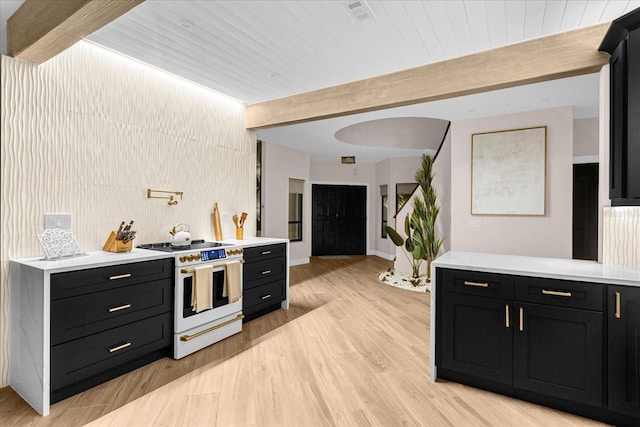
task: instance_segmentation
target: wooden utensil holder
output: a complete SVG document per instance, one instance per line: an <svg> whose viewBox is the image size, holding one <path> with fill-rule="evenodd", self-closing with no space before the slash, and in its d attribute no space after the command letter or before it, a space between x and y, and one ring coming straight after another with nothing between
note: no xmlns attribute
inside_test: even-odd
<svg viewBox="0 0 640 427"><path fill-rule="evenodd" d="M117 234L112 230L109 236L103 247L104 251L114 252L118 253L123 252L127 252L132 250L132 245L133 241L131 240L126 243L120 240L116 240Z"/></svg>

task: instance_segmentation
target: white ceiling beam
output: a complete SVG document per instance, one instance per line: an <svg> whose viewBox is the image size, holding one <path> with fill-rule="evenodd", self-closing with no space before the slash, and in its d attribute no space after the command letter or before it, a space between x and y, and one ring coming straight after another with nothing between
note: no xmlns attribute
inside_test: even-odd
<svg viewBox="0 0 640 427"><path fill-rule="evenodd" d="M7 21L7 48L9 56L34 63L41 64L135 7L145 0L47 0L26 0L21 6Z"/></svg>
<svg viewBox="0 0 640 427"><path fill-rule="evenodd" d="M246 127L252 129L304 122L437 100L596 72L609 61L609 54L597 50L609 26L609 22L597 25L527 41L461 57L362 80L250 105L247 109Z"/></svg>

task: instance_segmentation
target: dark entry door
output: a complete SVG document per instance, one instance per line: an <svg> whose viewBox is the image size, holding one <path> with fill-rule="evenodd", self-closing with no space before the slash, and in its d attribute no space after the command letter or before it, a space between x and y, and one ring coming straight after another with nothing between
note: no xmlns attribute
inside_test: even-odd
<svg viewBox="0 0 640 427"><path fill-rule="evenodd" d="M312 189L312 256L331 255L366 255L366 186L330 185L313 184Z"/></svg>
<svg viewBox="0 0 640 427"><path fill-rule="evenodd" d="M598 250L598 163L591 163L589 164L575 164L573 167L573 259L597 260Z"/></svg>

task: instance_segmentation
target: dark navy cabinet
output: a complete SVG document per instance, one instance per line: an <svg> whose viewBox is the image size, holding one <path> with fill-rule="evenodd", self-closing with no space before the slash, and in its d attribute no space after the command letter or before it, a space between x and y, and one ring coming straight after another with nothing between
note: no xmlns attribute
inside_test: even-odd
<svg viewBox="0 0 640 427"><path fill-rule="evenodd" d="M607 344L609 361L608 366L608 407L612 410L632 416L640 419L640 288L636 288L621 286L608 286L608 340Z"/></svg>
<svg viewBox="0 0 640 427"><path fill-rule="evenodd" d="M622 426L640 425L640 288L585 282L452 269L436 267L436 364L438 377L481 388Z"/></svg>
<svg viewBox="0 0 640 427"><path fill-rule="evenodd" d="M636 165L640 165L640 9L637 9L613 21L599 48L611 54L610 63L610 182L609 196L613 206L628 205L640 205L640 168Z"/></svg>

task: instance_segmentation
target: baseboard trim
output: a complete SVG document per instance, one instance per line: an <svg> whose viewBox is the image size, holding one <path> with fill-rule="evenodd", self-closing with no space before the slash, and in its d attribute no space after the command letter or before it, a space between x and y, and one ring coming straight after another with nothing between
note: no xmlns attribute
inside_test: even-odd
<svg viewBox="0 0 640 427"><path fill-rule="evenodd" d="M310 263L310 259L309 257L305 257L307 258L293 259L289 261L289 265L292 266L301 265Z"/></svg>
<svg viewBox="0 0 640 427"><path fill-rule="evenodd" d="M393 261L395 257L395 254L389 254L379 251L374 250L369 252L368 255L374 255L390 261Z"/></svg>

